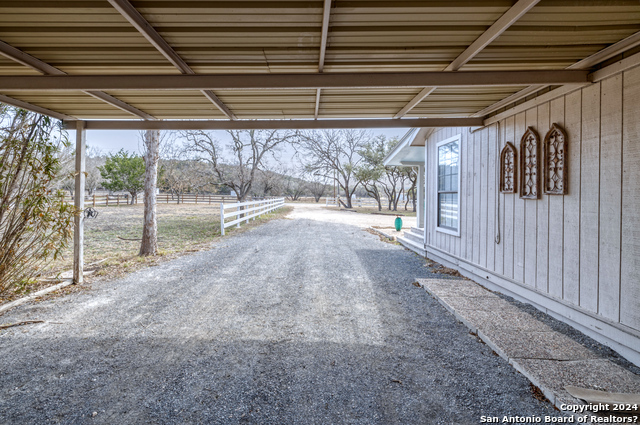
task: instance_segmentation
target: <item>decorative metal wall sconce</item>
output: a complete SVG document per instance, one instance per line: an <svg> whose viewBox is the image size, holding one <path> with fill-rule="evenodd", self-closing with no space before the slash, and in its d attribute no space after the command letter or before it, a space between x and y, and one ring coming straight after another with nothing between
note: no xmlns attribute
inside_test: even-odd
<svg viewBox="0 0 640 425"><path fill-rule="evenodd" d="M507 142L500 154L500 179L499 190L503 193L517 193L517 154L515 146L511 142Z"/></svg>
<svg viewBox="0 0 640 425"><path fill-rule="evenodd" d="M544 193L551 195L563 195L567 193L567 166L566 162L567 144L567 138L566 133L562 127L554 123L551 128L547 133L544 140Z"/></svg>
<svg viewBox="0 0 640 425"><path fill-rule="evenodd" d="M520 197L524 199L539 199L540 175L539 157L540 149L539 137L536 131L532 127L528 127L520 142Z"/></svg>

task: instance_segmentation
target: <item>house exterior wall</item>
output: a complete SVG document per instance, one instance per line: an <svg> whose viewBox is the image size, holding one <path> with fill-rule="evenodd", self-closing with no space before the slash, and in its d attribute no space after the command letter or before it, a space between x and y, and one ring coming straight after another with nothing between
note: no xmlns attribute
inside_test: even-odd
<svg viewBox="0 0 640 425"><path fill-rule="evenodd" d="M425 246L430 257L460 269L462 273L534 305L570 323L616 349L635 363L640 364L640 66L515 114L502 114L503 120L472 133L469 128L444 128L432 133L427 142L425 152L426 217ZM530 125L539 133L541 143L553 122L565 128L568 137L567 154L567 195L547 195L541 192L539 200L522 200L518 194L503 194L498 191L499 154L507 141L512 142L520 155L520 139ZM436 176L437 170L436 143L458 134L461 135L460 237L436 231Z"/></svg>

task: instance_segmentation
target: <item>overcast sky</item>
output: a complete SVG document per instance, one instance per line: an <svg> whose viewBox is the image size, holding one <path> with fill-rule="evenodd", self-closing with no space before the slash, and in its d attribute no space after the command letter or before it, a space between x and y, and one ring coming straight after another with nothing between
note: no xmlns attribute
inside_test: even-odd
<svg viewBox="0 0 640 425"><path fill-rule="evenodd" d="M98 130L87 130L87 146L92 149L99 149L103 154L114 153L122 149L134 153L141 153L141 143L138 131L130 130L110 130L106 131ZM389 138L395 137L400 138L410 129L407 128L394 128L390 129L374 129L370 130L374 135L383 134ZM217 137L221 140L227 140L228 136L225 131L215 131ZM75 140L75 136L74 132L70 132L69 136L71 141Z"/></svg>

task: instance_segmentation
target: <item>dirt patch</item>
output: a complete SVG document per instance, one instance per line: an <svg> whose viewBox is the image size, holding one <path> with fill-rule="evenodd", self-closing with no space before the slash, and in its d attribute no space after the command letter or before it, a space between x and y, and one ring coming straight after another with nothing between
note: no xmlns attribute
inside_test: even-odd
<svg viewBox="0 0 640 425"><path fill-rule="evenodd" d="M539 401L544 402L549 402L549 401L539 387L536 386L532 383L530 383L530 390L534 398Z"/></svg>
<svg viewBox="0 0 640 425"><path fill-rule="evenodd" d="M432 263L427 265L431 267L433 273L444 274L456 277L463 277L457 270L450 268L447 267L441 264L434 262L430 262Z"/></svg>
<svg viewBox="0 0 640 425"><path fill-rule="evenodd" d="M390 238L378 232L371 228L365 228L363 230L373 235L378 236L381 241L391 244L396 245L400 245L394 238Z"/></svg>

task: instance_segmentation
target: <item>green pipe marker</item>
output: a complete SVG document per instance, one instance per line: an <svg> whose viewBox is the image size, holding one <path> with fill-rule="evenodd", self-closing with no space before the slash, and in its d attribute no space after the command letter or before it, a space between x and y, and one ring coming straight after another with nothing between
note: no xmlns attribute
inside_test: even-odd
<svg viewBox="0 0 640 425"><path fill-rule="evenodd" d="M396 231L400 231L402 227L402 220L400 216L397 216L396 220L395 218L395 227Z"/></svg>

